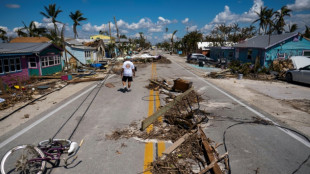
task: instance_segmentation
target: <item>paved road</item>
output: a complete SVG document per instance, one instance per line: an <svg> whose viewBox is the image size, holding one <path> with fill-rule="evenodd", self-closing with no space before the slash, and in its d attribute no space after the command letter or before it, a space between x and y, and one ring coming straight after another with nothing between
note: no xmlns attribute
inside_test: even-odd
<svg viewBox="0 0 310 174"><path fill-rule="evenodd" d="M48 173L139 173L143 171L147 149L152 149L153 153L149 154L155 157L156 144L147 145L132 139L123 139L115 141L105 139L105 135L118 128L126 127L134 121L138 122L150 114L150 102L144 99L149 97L150 91L145 87L155 70L158 77L164 77L169 80L179 77L192 81L195 87L205 98L205 107L214 115L214 119L209 121L209 125L205 130L206 134L216 142L223 142L223 133L227 127L235 123L226 117L241 120L249 120L258 115L262 115L273 120L274 118L252 106L247 105L233 96L224 94L206 80L199 77L200 71L186 65L182 57L165 55L173 60L173 64L158 64L155 69L150 65L144 68L139 68L133 86L133 90L129 93L123 93L118 90L122 87L118 74L112 77L105 82L115 84L114 88L102 87L89 109L87 104L82 106L74 115L56 138L68 138L86 109L88 110L72 138L73 141L85 140L78 158L81 162L73 168L66 169L62 167L48 170ZM302 141L298 141L295 136L289 135L285 132L275 127L256 125L242 125L230 128L226 134L226 142L230 157L232 173L255 173L258 168L261 173L291 173L310 155L310 148ZM17 128L0 138L0 157L8 150L18 144L33 144L53 136L64 121L68 119L88 94L86 93L96 86L89 86L83 91L55 106L38 117L32 123L28 123ZM297 173L309 173L310 169L309 160ZM219 107L207 107L211 103L217 103ZM223 148L219 148L220 154L224 152ZM91 99L86 99L86 103L91 103ZM95 95L96 87L90 97ZM122 147L123 143L127 147Z"/></svg>

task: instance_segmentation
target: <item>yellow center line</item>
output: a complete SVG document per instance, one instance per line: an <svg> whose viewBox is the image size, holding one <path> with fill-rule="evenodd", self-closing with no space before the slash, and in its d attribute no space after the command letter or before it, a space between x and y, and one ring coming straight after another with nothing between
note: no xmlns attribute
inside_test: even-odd
<svg viewBox="0 0 310 174"><path fill-rule="evenodd" d="M149 170L149 165L152 161L153 163L154 155L154 148L153 143L149 142L145 144L144 163L143 172L145 174L151 174L151 172ZM148 116L151 116L155 111L159 109L160 105L159 93L158 91L150 90L149 97L149 103L148 112ZM165 149L165 143L161 141L157 143L156 142L157 148L157 156L160 157ZM152 63L152 66L151 79L153 79L157 78L156 65L157 64ZM153 125L150 125L147 129L147 133L148 133L153 129ZM162 121L162 117L159 117L159 121Z"/></svg>

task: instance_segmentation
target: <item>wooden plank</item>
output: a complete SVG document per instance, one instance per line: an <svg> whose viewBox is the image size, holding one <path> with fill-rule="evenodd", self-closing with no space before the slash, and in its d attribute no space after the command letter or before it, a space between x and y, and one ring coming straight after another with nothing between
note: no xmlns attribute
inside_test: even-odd
<svg viewBox="0 0 310 174"><path fill-rule="evenodd" d="M39 79L61 79L61 76L33 76L30 78Z"/></svg>
<svg viewBox="0 0 310 174"><path fill-rule="evenodd" d="M184 135L175 142L162 153L166 155L167 155L171 153L172 152L182 144L192 133L187 133Z"/></svg>
<svg viewBox="0 0 310 174"><path fill-rule="evenodd" d="M159 117L165 113L170 109L177 103L181 101L183 97L187 95L195 89L191 88L189 89L182 94L178 95L174 100L163 107L159 110L158 109L155 113L148 117L144 120L143 120L141 124L141 128L142 132L144 130L155 121L156 121L158 117Z"/></svg>
<svg viewBox="0 0 310 174"><path fill-rule="evenodd" d="M155 81L156 80L151 80L150 78L150 82L151 82L160 86L167 90L171 90L172 89L168 87Z"/></svg>
<svg viewBox="0 0 310 174"><path fill-rule="evenodd" d="M228 154L227 151L226 153L220 156L219 159L216 159L209 164L206 168L199 172L199 174L203 174L210 170L211 169L215 167L216 164L217 166L217 162L218 162L225 158Z"/></svg>
<svg viewBox="0 0 310 174"><path fill-rule="evenodd" d="M207 153L208 159L211 163L217 160L214 156L212 148L209 143L208 144L207 138L205 134L199 125L199 133L200 137L202 140L203 146L205 150ZM218 164L216 162L212 167L212 169L214 173L215 174L222 174L222 172ZM211 167L211 164L210 165Z"/></svg>
<svg viewBox="0 0 310 174"><path fill-rule="evenodd" d="M103 80L106 78L104 77L100 77L98 78L90 78L80 79L76 79L68 81L66 82L71 83L76 83L83 82L98 81Z"/></svg>

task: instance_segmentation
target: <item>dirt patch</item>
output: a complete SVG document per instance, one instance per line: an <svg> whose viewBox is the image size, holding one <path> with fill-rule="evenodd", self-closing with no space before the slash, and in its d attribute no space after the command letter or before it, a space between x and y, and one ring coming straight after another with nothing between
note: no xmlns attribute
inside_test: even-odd
<svg viewBox="0 0 310 174"><path fill-rule="evenodd" d="M306 112L310 114L310 100L304 99L296 99L294 100L282 100L282 102L293 107L294 109Z"/></svg>

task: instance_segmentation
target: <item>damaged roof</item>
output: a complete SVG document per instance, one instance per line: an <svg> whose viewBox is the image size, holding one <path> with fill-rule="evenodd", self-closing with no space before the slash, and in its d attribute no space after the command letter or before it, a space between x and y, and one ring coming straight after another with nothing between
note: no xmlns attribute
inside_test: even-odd
<svg viewBox="0 0 310 174"><path fill-rule="evenodd" d="M39 53L46 48L52 45L52 43L0 43L0 54L10 54L15 53L13 54L20 53Z"/></svg>
<svg viewBox="0 0 310 174"><path fill-rule="evenodd" d="M17 37L13 39L9 42L12 43L41 43L50 42L51 40L46 37Z"/></svg>
<svg viewBox="0 0 310 174"><path fill-rule="evenodd" d="M237 44L233 47L250 48L262 48L267 49L288 39L298 36L298 33L284 33L286 34L276 35L270 35L270 45L269 42L269 35L261 35L253 37Z"/></svg>

